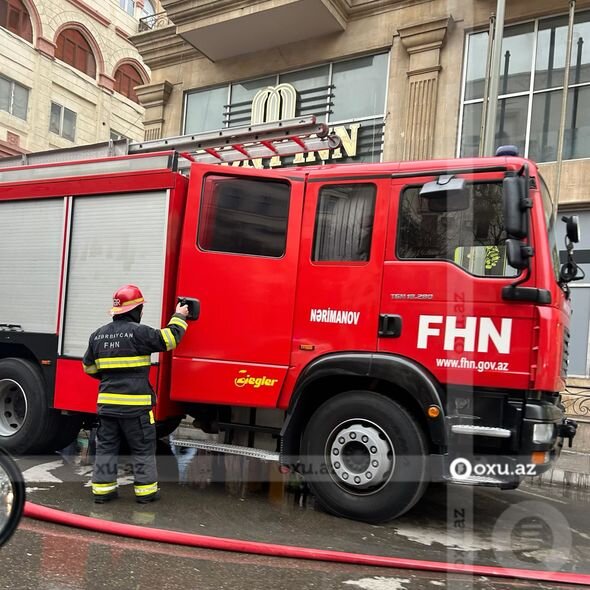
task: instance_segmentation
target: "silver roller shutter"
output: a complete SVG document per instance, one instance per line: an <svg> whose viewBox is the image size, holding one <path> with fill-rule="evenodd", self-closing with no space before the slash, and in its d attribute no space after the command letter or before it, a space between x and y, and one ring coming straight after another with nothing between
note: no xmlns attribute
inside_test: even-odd
<svg viewBox="0 0 590 590"><path fill-rule="evenodd" d="M0 323L20 324L26 332L56 333L59 285L64 225L64 199L49 199L45 200L9 201L0 202Z"/></svg>
<svg viewBox="0 0 590 590"><path fill-rule="evenodd" d="M90 334L100 326L110 321L109 310L112 304L112 297L117 288L128 283L137 285L142 291L146 300L142 322L160 328L163 285L168 200L166 192L151 192L126 195L81 197L74 198L66 301L63 354L67 356L81 357L86 349Z"/></svg>

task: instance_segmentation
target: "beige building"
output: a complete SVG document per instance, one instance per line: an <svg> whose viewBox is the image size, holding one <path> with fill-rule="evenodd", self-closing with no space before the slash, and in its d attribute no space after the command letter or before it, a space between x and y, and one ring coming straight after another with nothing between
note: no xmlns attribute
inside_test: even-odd
<svg viewBox="0 0 590 590"><path fill-rule="evenodd" d="M344 139L342 149L309 155L307 163L443 158L478 154L491 17L497 0L162 0L163 11L149 20L132 39L152 73L152 81L136 90L145 110L146 138L178 135L314 113L326 122ZM564 79L569 0L512 0L507 3L497 117L496 144L516 144L521 153L539 162L551 190L556 194L557 150ZM585 181L590 175L590 0L579 0L576 4L560 192L560 209L579 213L586 238L578 247L578 258L590 278L590 194ZM590 384L590 280L576 284L572 294L575 311L570 348L570 387ZM581 415L590 413L590 397L582 395L567 398L571 412ZM244 162L244 166L279 166L294 162L275 160Z"/></svg>
<svg viewBox="0 0 590 590"><path fill-rule="evenodd" d="M157 12L151 0L103 0L91 3L84 0L0 0L0 157L33 151L104 141L112 137L143 138L143 110L134 91L134 86L149 83L149 71L129 38L138 31L139 19Z"/></svg>

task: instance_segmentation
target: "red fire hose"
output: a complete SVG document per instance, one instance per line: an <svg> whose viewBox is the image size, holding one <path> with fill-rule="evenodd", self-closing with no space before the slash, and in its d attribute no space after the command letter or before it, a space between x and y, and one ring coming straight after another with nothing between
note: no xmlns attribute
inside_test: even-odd
<svg viewBox="0 0 590 590"><path fill-rule="evenodd" d="M104 533L139 539L186 546L270 556L371 566L482 576L487 576L575 584L590 587L590 574L583 574L497 567L439 562L362 554L275 544L201 535L113 522L71 513L27 502L24 513L27 517L73 527Z"/></svg>

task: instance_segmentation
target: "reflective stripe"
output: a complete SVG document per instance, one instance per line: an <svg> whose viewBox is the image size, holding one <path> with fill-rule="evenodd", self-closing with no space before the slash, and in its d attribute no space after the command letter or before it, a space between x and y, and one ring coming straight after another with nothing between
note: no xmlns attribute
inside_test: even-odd
<svg viewBox="0 0 590 590"><path fill-rule="evenodd" d="M152 406L152 399L150 394L129 394L107 393L99 393L97 403L101 404L120 405Z"/></svg>
<svg viewBox="0 0 590 590"><path fill-rule="evenodd" d="M149 413L150 424L155 424L155 420L154 415L152 410L150 410Z"/></svg>
<svg viewBox="0 0 590 590"><path fill-rule="evenodd" d="M169 351L175 348L177 344L173 334L169 328L165 328L160 330L165 343L167 351Z"/></svg>
<svg viewBox="0 0 590 590"><path fill-rule="evenodd" d="M84 371L85 373L90 375L92 374L96 374L98 371L98 369L96 365L95 364L89 365L87 365L83 364Z"/></svg>
<svg viewBox="0 0 590 590"><path fill-rule="evenodd" d="M140 497L150 495L156 493L158 490L158 484L156 481L155 483L143 485L135 485L134 487L135 495Z"/></svg>
<svg viewBox="0 0 590 590"><path fill-rule="evenodd" d="M180 318L174 317L170 320L168 325L176 325L186 330L188 326L187 322L186 322Z"/></svg>
<svg viewBox="0 0 590 590"><path fill-rule="evenodd" d="M147 366L151 366L151 360L149 355L145 356L123 357L105 357L96 359L96 365L99 370L119 368L130 368Z"/></svg>
<svg viewBox="0 0 590 590"><path fill-rule="evenodd" d="M98 495L104 495L112 492L116 490L118 486L117 482L103 483L96 483L92 482L92 490L93 494Z"/></svg>

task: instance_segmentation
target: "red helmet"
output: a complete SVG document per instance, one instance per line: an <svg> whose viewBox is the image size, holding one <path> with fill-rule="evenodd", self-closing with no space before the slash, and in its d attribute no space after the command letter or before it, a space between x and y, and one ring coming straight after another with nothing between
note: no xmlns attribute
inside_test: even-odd
<svg viewBox="0 0 590 590"><path fill-rule="evenodd" d="M124 285L115 292L113 296L113 306L110 311L111 315L126 313L143 304L144 300L142 293L138 287L134 285Z"/></svg>

